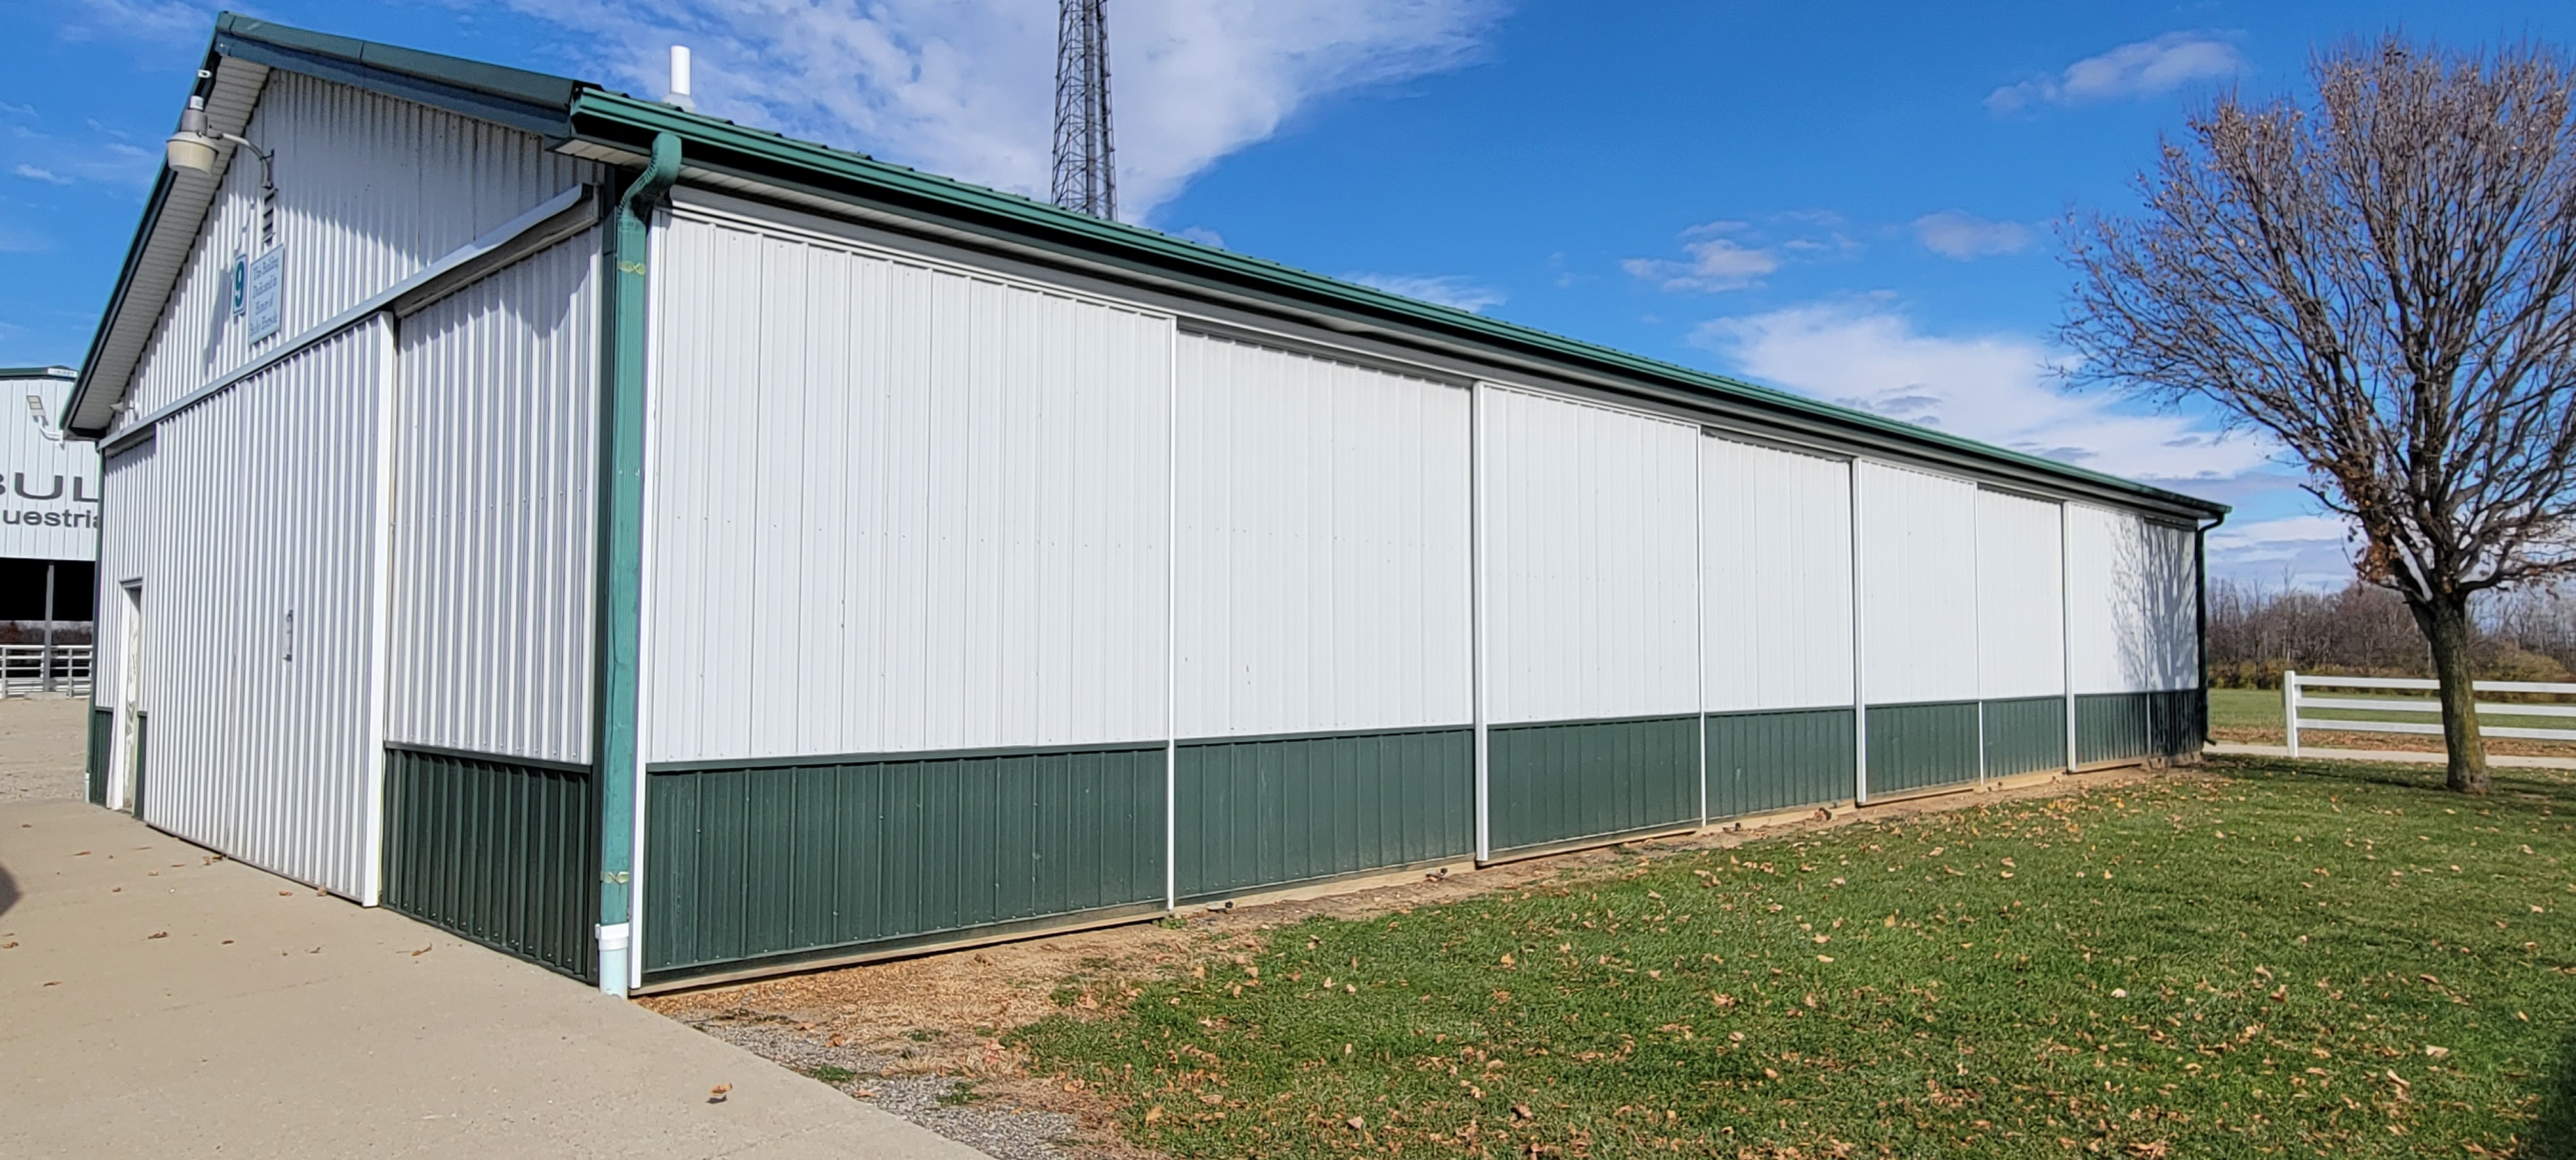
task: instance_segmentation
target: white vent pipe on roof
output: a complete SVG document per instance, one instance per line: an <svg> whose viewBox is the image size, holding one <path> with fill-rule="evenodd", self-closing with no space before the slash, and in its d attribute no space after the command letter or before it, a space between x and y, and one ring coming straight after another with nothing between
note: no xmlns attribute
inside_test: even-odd
<svg viewBox="0 0 2576 1160"><path fill-rule="evenodd" d="M692 92L691 61L690 49L683 45L672 45L670 49L669 76L669 89L664 99L665 103L686 111L694 111L695 107Z"/></svg>

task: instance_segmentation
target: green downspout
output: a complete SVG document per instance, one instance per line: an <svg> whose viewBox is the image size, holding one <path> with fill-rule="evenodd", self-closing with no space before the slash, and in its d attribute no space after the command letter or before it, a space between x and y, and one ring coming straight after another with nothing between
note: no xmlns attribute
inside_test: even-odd
<svg viewBox="0 0 2576 1160"><path fill-rule="evenodd" d="M664 131L654 136L649 163L617 203L612 244L613 276L609 281L609 374L605 387L600 473L602 485L599 564L597 778L600 806L599 988L608 995L623 996L628 990L634 826L637 800L638 668L641 609L647 296L650 232L637 207L661 197L679 177L682 147L677 136Z"/></svg>

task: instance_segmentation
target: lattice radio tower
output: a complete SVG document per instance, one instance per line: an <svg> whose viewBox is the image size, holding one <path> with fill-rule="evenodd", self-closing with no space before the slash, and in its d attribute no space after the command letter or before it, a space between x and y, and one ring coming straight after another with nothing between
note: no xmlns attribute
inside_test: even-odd
<svg viewBox="0 0 2576 1160"><path fill-rule="evenodd" d="M1105 0L1060 0L1059 50L1057 67L1053 147L1052 199L1055 204L1106 219L1115 219L1115 188L1108 51L1106 40Z"/></svg>

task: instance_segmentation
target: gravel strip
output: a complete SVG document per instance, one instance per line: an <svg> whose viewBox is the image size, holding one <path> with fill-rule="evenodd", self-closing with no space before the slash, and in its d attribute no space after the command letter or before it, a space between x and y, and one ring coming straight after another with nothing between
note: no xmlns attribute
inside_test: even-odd
<svg viewBox="0 0 2576 1160"><path fill-rule="evenodd" d="M1055 1144L1076 1134L1076 1119L1068 1114L1008 1107L976 1097L971 1082L953 1076L901 1075L902 1060L849 1047L830 1047L784 1018L753 1016L685 1020L690 1026L804 1075L828 1066L854 1072L854 1078L830 1085L952 1140L977 1149L998 1160L1063 1160L1067 1153Z"/></svg>

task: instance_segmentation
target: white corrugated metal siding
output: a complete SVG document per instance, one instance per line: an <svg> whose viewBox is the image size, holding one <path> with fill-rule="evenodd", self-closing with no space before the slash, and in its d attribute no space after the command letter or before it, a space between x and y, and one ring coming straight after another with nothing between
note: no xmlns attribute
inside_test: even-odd
<svg viewBox="0 0 2576 1160"><path fill-rule="evenodd" d="M1989 700L2059 695L2065 691L2063 569L2059 504L1998 492L1981 490L1976 497L1979 675L1981 696Z"/></svg>
<svg viewBox="0 0 2576 1160"><path fill-rule="evenodd" d="M260 163L245 153L231 163L158 329L137 365L133 402L139 415L150 412L410 275L575 183L598 179L599 166L551 152L539 136L282 70L271 75L243 136L275 152L278 244L284 247L280 332L252 348L246 318L231 315L231 269L235 255L260 255Z"/></svg>
<svg viewBox="0 0 2576 1160"><path fill-rule="evenodd" d="M1469 724L1471 720L1470 392L1456 386L1219 338L1184 333L1177 341L1175 694L1178 735L1186 738Z"/></svg>
<svg viewBox="0 0 2576 1160"><path fill-rule="evenodd" d="M1487 386L1479 402L1486 669L1487 722L1512 723L1690 714L1698 711L1698 429L1694 426L1548 395Z"/></svg>
<svg viewBox="0 0 2576 1160"><path fill-rule="evenodd" d="M1972 700L1978 697L1976 485L1969 481L1864 461L1857 466L1862 560L1863 690L1869 704L1878 705Z"/></svg>
<svg viewBox="0 0 2576 1160"><path fill-rule="evenodd" d="M507 268L403 321L397 390L388 740L440 748L578 763L589 761L595 551L598 312L593 283L599 240L587 234Z"/></svg>
<svg viewBox="0 0 2576 1160"><path fill-rule="evenodd" d="M150 716L144 817L153 825L261 868L354 897L364 894L370 862L367 837L376 753L369 743L375 558L377 403L392 354L388 324L382 317L342 333L163 423L145 459L151 493L190 502L142 515L139 568L117 559L112 584L138 572L143 583L144 705Z"/></svg>
<svg viewBox="0 0 2576 1160"><path fill-rule="evenodd" d="M124 607L119 585L144 575L159 513L157 505L157 442L146 442L105 459L102 465L102 508L112 517L103 521L100 538L94 630L93 706L113 710L122 691Z"/></svg>
<svg viewBox="0 0 2576 1160"><path fill-rule="evenodd" d="M1701 485L1704 650L1707 681L1706 709L1713 712L1850 705L1852 698L1852 585L1849 462L1716 438L1702 440Z"/></svg>
<svg viewBox="0 0 2576 1160"><path fill-rule="evenodd" d="M0 379L0 405L15 413L28 407L23 396L39 401L42 413L0 423L0 491L0 557L57 560L90 560L97 553L100 473L96 443L63 439L60 430L71 381L49 377Z"/></svg>
<svg viewBox="0 0 2576 1160"><path fill-rule="evenodd" d="M2193 569L2193 533L2130 514L2070 504L2068 538L2070 582L2071 658L2077 694L2177 690L2198 686L2196 596L2198 580Z"/></svg>
<svg viewBox="0 0 2576 1160"><path fill-rule="evenodd" d="M663 230L657 264L646 625L648 760L662 761L1132 741L1167 737L1171 320L872 253L823 238L681 216Z"/></svg>

